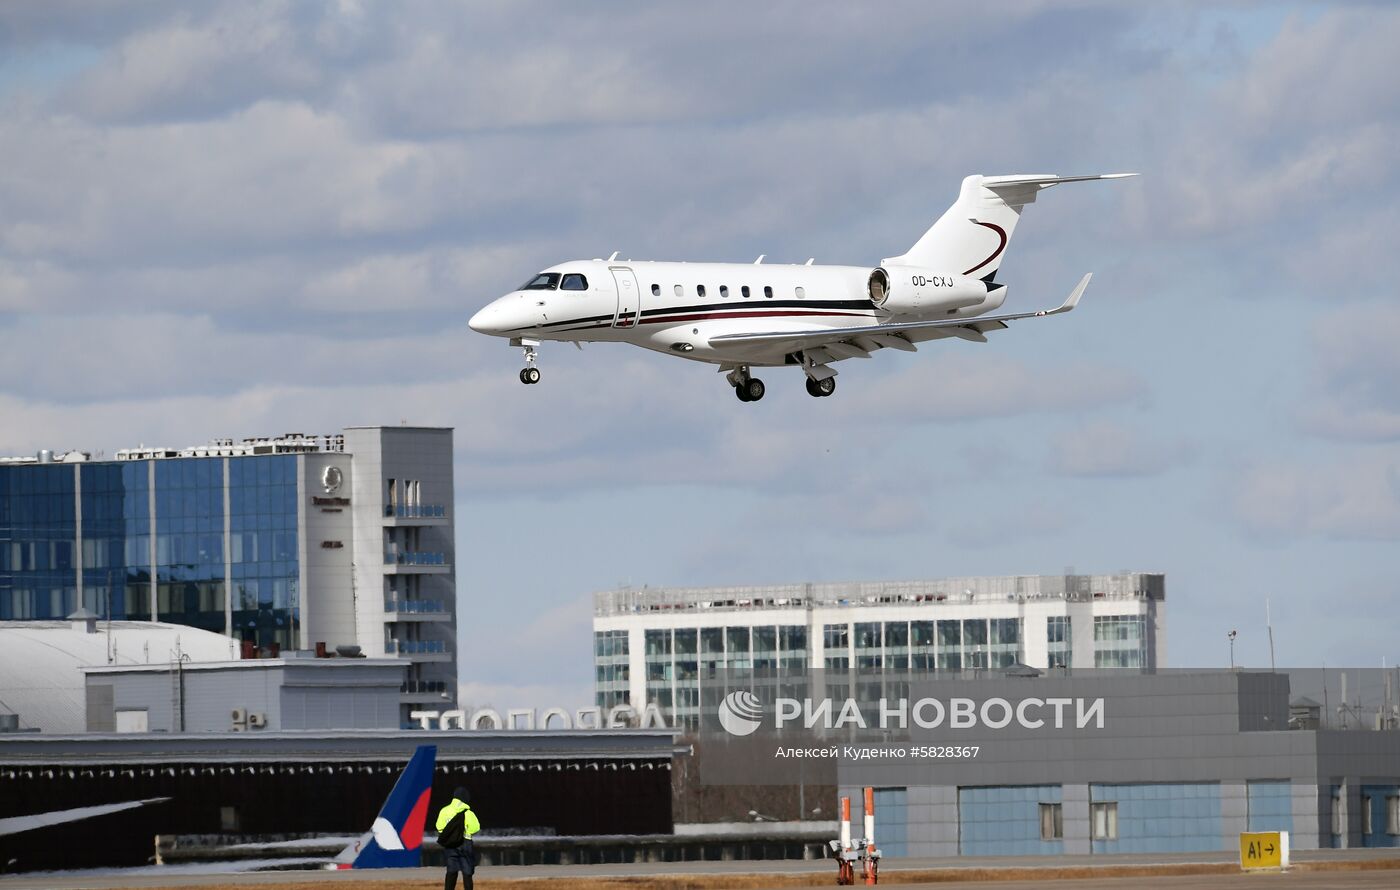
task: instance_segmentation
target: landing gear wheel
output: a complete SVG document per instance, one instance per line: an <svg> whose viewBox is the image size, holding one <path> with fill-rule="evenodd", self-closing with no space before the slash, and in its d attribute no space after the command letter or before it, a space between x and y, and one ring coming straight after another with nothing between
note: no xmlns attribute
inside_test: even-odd
<svg viewBox="0 0 1400 890"><path fill-rule="evenodd" d="M806 384L807 392L814 397L824 397L829 396L834 392L836 382L834 377L819 381L807 379Z"/></svg>
<svg viewBox="0 0 1400 890"><path fill-rule="evenodd" d="M757 401L763 398L767 389L764 384L760 379L754 378L749 378L744 387L747 397L746 401Z"/></svg>
<svg viewBox="0 0 1400 890"><path fill-rule="evenodd" d="M734 387L736 397L742 402L747 402L752 401L747 392L747 387L741 384Z"/></svg>
<svg viewBox="0 0 1400 890"><path fill-rule="evenodd" d="M541 377L541 373L537 367L528 367L520 370L519 378L523 384L528 385L538 383Z"/></svg>

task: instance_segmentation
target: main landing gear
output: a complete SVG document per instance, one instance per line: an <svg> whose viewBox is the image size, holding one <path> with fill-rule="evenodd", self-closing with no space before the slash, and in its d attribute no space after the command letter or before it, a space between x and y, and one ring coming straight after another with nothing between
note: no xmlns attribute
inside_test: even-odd
<svg viewBox="0 0 1400 890"><path fill-rule="evenodd" d="M826 397L831 395L835 392L836 382L835 377L830 377L820 381L809 378L806 381L806 388L808 393L814 397Z"/></svg>
<svg viewBox="0 0 1400 890"><path fill-rule="evenodd" d="M730 373L726 378L734 388L736 396L741 402L754 402L762 399L766 392L766 386L760 379L751 377L747 366L741 366Z"/></svg>
<svg viewBox="0 0 1400 890"><path fill-rule="evenodd" d="M536 367L537 357L536 345L538 345L538 341L517 341L515 345L520 345L523 350L526 367L519 372L519 379L524 384L529 385L538 383L541 378L541 371Z"/></svg>

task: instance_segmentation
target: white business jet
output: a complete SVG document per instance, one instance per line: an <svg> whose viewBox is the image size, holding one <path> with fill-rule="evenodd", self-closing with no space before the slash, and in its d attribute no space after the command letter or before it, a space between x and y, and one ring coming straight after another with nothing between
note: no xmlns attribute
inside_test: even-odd
<svg viewBox="0 0 1400 890"><path fill-rule="evenodd" d="M1065 313L1075 308L1091 277L1087 273L1058 308L990 316L1003 304L1008 288L994 279L1024 205L1032 204L1041 190L1061 183L1128 177L1135 173L1085 176L1025 175L965 177L958 199L905 254L884 259L879 266L764 265L762 255L752 264L616 261L617 253L607 260L573 261L550 267L476 313L468 323L474 331L502 337L524 350L523 384L538 383L537 349L543 341L627 343L691 360L717 364L741 401L758 401L765 394L765 384L751 373L754 367L797 366L805 373L807 392L820 398L834 393L837 360L868 357L882 348L916 352L918 343L947 338L984 342L986 333L1006 328L1009 321Z"/></svg>

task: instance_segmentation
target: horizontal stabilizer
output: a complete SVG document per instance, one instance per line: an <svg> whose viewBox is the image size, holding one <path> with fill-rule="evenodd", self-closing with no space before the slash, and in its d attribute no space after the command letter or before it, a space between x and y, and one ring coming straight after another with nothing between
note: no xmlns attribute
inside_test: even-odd
<svg viewBox="0 0 1400 890"><path fill-rule="evenodd" d="M982 186L994 190L1018 186L1033 186L1047 187L1061 183L1128 178L1137 176L1137 173L1112 173L1108 174L1068 176L1060 176L1051 174L1031 175L983 176L981 182Z"/></svg>

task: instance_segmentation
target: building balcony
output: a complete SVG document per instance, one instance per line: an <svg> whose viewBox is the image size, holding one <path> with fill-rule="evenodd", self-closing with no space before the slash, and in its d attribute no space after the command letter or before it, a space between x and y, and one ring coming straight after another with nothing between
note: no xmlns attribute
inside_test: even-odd
<svg viewBox="0 0 1400 890"><path fill-rule="evenodd" d="M439 504L420 505L386 504L384 508L384 521L386 526L419 526L446 525L451 521L446 506Z"/></svg>
<svg viewBox="0 0 1400 890"><path fill-rule="evenodd" d="M426 551L401 551L390 549L384 553L385 572L400 574L410 573L427 574L446 574L452 570L446 553Z"/></svg>
<svg viewBox="0 0 1400 890"><path fill-rule="evenodd" d="M386 599L384 603L386 621L408 621L431 622L450 621L452 617L451 604L442 600L422 600Z"/></svg>
<svg viewBox="0 0 1400 890"><path fill-rule="evenodd" d="M386 645L386 655L405 657L412 662L451 662L453 657L445 642L432 640L422 641L400 641L390 640Z"/></svg>
<svg viewBox="0 0 1400 890"><path fill-rule="evenodd" d="M440 704L446 701L450 701L455 690L450 688L448 682L444 681L406 681L401 685L400 696L400 703L431 703Z"/></svg>

